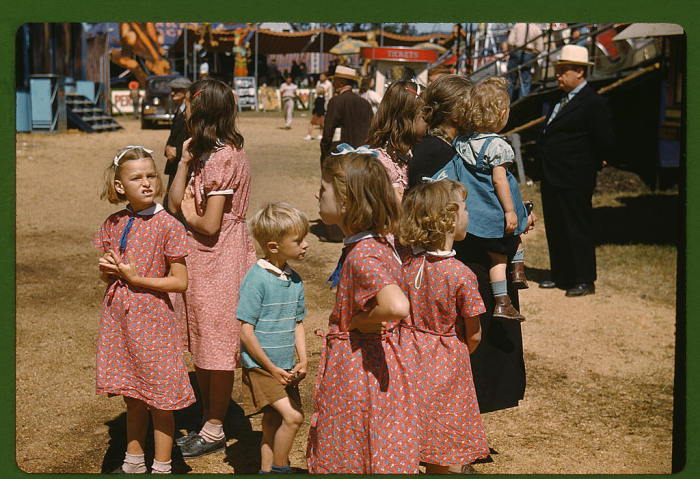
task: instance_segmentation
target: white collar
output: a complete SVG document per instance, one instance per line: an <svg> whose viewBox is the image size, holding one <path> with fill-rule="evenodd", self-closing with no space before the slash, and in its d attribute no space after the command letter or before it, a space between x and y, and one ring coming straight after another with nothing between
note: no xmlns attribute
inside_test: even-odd
<svg viewBox="0 0 700 479"><path fill-rule="evenodd" d="M282 270L263 258L259 258L257 262L259 266L275 274L278 278L282 280L289 281L292 274L292 269L286 264L284 270Z"/></svg>
<svg viewBox="0 0 700 479"><path fill-rule="evenodd" d="M343 242L345 246L346 245L353 244L368 238L376 238L382 236L378 234L370 231L364 231L348 237L344 238Z"/></svg>
<svg viewBox="0 0 700 479"><path fill-rule="evenodd" d="M430 251L421 248L417 248L413 247L412 250L414 255L426 254L429 255L443 258L447 258L452 257L456 255L456 251L453 249L449 251L440 250Z"/></svg>
<svg viewBox="0 0 700 479"><path fill-rule="evenodd" d="M369 231L364 231L348 237L343 240L344 246L346 246L363 240L369 238L378 238L382 237L382 235ZM403 264L402 263L400 256L397 252L394 246L391 242L387 241L390 247L395 258L399 264Z"/></svg>
<svg viewBox="0 0 700 479"><path fill-rule="evenodd" d="M134 211L131 206L129 204L128 209L138 215L143 216L150 216L155 214L163 210L164 208L161 204L157 203L156 203L151 206L147 208L140 211Z"/></svg>

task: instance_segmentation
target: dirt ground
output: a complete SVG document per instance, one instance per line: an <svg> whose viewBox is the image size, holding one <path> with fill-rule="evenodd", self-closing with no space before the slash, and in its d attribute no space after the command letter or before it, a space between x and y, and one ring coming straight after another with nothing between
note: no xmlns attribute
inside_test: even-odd
<svg viewBox="0 0 700 479"><path fill-rule="evenodd" d="M644 269L628 269L614 260L620 256L639 254L634 246L620 242L599 250L598 294L581 298L565 298L562 291L537 289L536 282L520 294L523 313L527 316L523 331L528 384L525 396L519 407L484 415L488 438L495 452L490 462L475 465L479 473L597 474L601 473L650 474L671 472L675 304L675 245L660 247L667 260L659 266L671 281L670 292L659 298L640 293L635 285L654 283ZM17 464L23 471L35 473L96 473L118 467L125 451L125 409L120 399L94 395L94 347L103 285L99 282L91 238L99 225L116 207L98 199L103 171L118 148L130 144L146 145L157 151L160 168L168 130L141 130L134 119L119 119L125 130L89 135L72 130L57 135L23 134L17 136L17 223L16 414ZM253 176L250 214L267 201L285 200L303 209L313 222L307 261L294 265L306 283L308 316L306 325L311 374L301 385L307 421L297 438L291 457L293 466L303 468L312 390L321 344L313 329L325 328L334 295L322 284L337 260L340 245L319 242L313 233L319 220L315 197L318 185L318 141L303 141L308 118L296 118L292 130L281 130L282 120L278 115L244 114L240 121ZM225 427L229 441L225 452L187 461L174 457L176 471L196 473L257 473L260 416L245 417L239 376ZM548 270L544 229L541 223L527 238L529 275L534 279ZM195 426L200 410L194 406L176 415L178 430ZM524 187L523 196L539 200L536 187ZM624 203L607 207L624 214Z"/></svg>

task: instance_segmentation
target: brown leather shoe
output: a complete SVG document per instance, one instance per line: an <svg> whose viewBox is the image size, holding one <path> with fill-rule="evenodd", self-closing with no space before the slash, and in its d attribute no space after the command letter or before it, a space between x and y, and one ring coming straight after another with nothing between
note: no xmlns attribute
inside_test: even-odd
<svg viewBox="0 0 700 479"><path fill-rule="evenodd" d="M494 297L495 301L495 307L493 315L494 318L510 319L520 321L525 321L525 317L516 309L512 305L510 299L508 295L498 296Z"/></svg>
<svg viewBox="0 0 700 479"><path fill-rule="evenodd" d="M524 262L516 262L511 264L512 269L510 273L511 277L511 281L514 286L518 289L525 289L529 288L526 277L525 270Z"/></svg>

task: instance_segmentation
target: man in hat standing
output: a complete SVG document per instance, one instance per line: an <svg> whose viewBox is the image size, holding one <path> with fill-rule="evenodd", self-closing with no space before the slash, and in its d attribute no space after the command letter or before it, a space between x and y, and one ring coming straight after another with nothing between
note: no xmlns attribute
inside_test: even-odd
<svg viewBox="0 0 700 479"><path fill-rule="evenodd" d="M366 143L370 124L373 114L371 104L351 90L357 84L359 77L354 69L343 65L337 65L332 79L333 83L334 94L328 104L320 146L321 150L321 164L328 155L341 143L346 143L356 148ZM342 231L336 226L326 226L326 232L325 241L341 242L343 238Z"/></svg>
<svg viewBox="0 0 700 479"><path fill-rule="evenodd" d="M164 154L166 159L166 163L164 171L168 178L168 182L166 190L166 195L163 201L164 206L168 204L167 199L167 193L177 171L178 164L182 154L182 146L184 142L189 136L185 122L185 107L184 100L191 83L189 80L183 77L179 77L172 80L169 84L171 91L170 96L175 109L175 113L169 137L167 138Z"/></svg>
<svg viewBox="0 0 700 479"><path fill-rule="evenodd" d="M595 187L597 172L606 165L615 145L612 117L606 102L586 81L586 68L592 64L588 59L588 52L585 47L574 45L563 46L560 58L555 64L555 74L560 88L564 93L560 100L554 104L546 118L545 125L538 139L538 155L542 165L541 191L545 226L550 256L551 281L545 281L540 284L541 289L558 287L566 290L566 296L581 296L595 293L596 268L595 245L593 236L592 195Z"/></svg>
<svg viewBox="0 0 700 479"><path fill-rule="evenodd" d="M352 89L359 79L355 69L338 64L335 70L333 81L334 94L328 104L324 125L323 135L320 142L321 154L321 161L332 152L339 143L346 143L354 147L361 146L366 142L369 128L373 113L370 104L358 95L353 93Z"/></svg>

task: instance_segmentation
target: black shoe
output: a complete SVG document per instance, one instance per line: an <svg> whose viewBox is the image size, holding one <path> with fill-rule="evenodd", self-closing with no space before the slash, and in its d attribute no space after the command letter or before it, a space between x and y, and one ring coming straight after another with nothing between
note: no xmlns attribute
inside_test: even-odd
<svg viewBox="0 0 700 479"><path fill-rule="evenodd" d="M110 471L110 474L125 474L124 470L123 470L122 466L119 466L118 468L112 471Z"/></svg>
<svg viewBox="0 0 700 479"><path fill-rule="evenodd" d="M197 435L197 432L193 430L194 431L189 431L188 434L177 438L174 440L175 445L179 447L182 446Z"/></svg>
<svg viewBox="0 0 700 479"><path fill-rule="evenodd" d="M195 434L194 437L181 446L179 447L183 458L194 458L210 454L224 451L226 444L225 438L218 441L208 442L198 434Z"/></svg>
<svg viewBox="0 0 700 479"><path fill-rule="evenodd" d="M587 295L595 293L595 287L593 283L581 283L571 288L566 290L565 296L570 297L575 297Z"/></svg>
<svg viewBox="0 0 700 479"><path fill-rule="evenodd" d="M539 284L539 288L546 289L552 289L557 287L555 286L557 286L555 282L550 280L544 280Z"/></svg>

